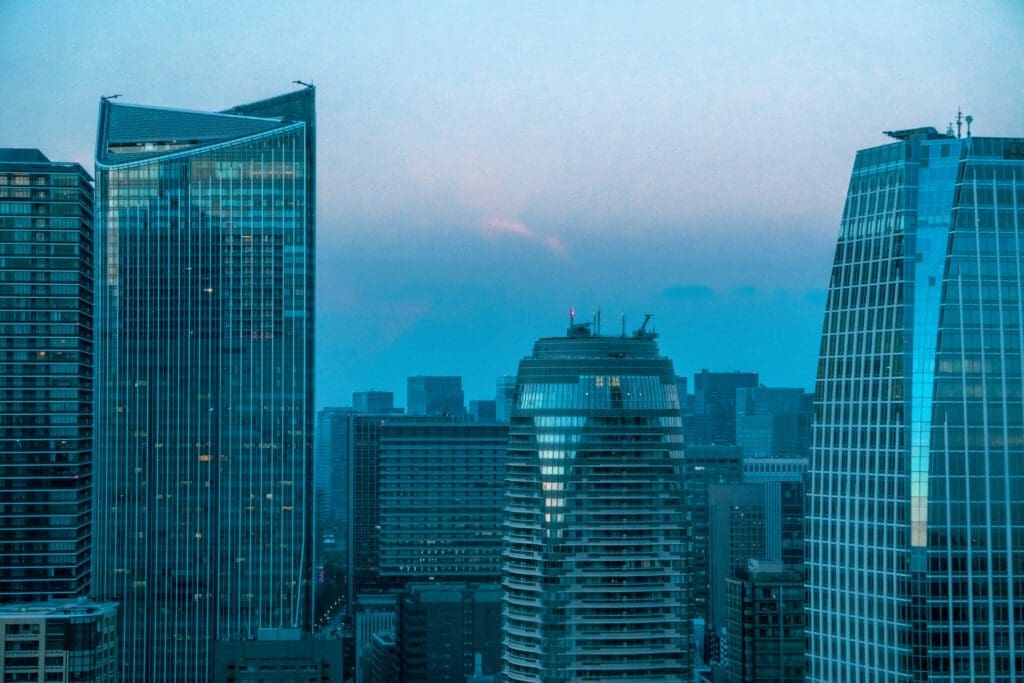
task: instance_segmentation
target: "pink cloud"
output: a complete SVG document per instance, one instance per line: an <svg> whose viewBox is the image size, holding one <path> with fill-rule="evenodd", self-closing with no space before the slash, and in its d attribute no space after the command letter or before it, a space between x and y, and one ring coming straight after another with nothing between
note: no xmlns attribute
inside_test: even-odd
<svg viewBox="0 0 1024 683"><path fill-rule="evenodd" d="M492 239L499 235L514 235L542 245L551 253L562 258L568 257L568 252L566 246L558 236L542 234L536 232L520 221L513 219L494 217L480 221L480 226L485 236Z"/></svg>

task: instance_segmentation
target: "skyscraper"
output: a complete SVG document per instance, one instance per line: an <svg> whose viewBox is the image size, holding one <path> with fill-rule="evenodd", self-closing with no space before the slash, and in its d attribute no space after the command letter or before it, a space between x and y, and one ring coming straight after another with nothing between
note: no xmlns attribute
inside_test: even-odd
<svg viewBox="0 0 1024 683"><path fill-rule="evenodd" d="M591 334L589 326L572 324L566 337L540 339L520 364L510 430L507 477L503 631L503 663L505 680L526 682L579 680L686 681L690 670L684 558L681 477L683 450L680 410L672 361L660 355L653 335L642 328L629 337L602 337Z"/></svg>
<svg viewBox="0 0 1024 683"><path fill-rule="evenodd" d="M808 499L808 679L818 681L1019 681L1024 674L1024 411L1021 399L1024 322L1024 139L958 137L923 128L888 133L896 142L857 152L840 229L825 315L818 372Z"/></svg>
<svg viewBox="0 0 1024 683"><path fill-rule="evenodd" d="M254 638L262 628L310 630L311 624L313 433L313 310L315 217L315 149L314 90L310 88L218 113L177 110L100 101L96 155L98 276L96 529L94 585L98 597L121 602L121 680L210 680L213 640Z"/></svg>
<svg viewBox="0 0 1024 683"><path fill-rule="evenodd" d="M758 374L749 372L711 372L705 369L694 375L694 414L687 416L686 440L689 445L700 444L731 445L736 444L736 422L737 390L743 387L758 387Z"/></svg>
<svg viewBox="0 0 1024 683"><path fill-rule="evenodd" d="M93 424L93 179L76 163L52 162L36 149L0 149L0 603L85 596L89 590L89 554L92 548Z"/></svg>
<svg viewBox="0 0 1024 683"><path fill-rule="evenodd" d="M443 416L452 419L463 419L466 414L464 394L462 387L462 378L458 376L412 376L407 379L407 390L408 414L414 416Z"/></svg>

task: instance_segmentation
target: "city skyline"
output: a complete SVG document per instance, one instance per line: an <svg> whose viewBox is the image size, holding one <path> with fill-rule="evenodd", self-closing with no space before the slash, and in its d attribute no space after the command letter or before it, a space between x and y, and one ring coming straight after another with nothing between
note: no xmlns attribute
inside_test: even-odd
<svg viewBox="0 0 1024 683"><path fill-rule="evenodd" d="M678 369L757 370L768 385L811 387L832 251L853 150L883 143L882 130L928 124L943 130L958 108L975 115L978 135L1011 134L1024 108L1024 97L1015 86L1024 57L1024 9L1009 3L944 4L931 11L869 3L767 9L738 4L721 7L548 7L527 4L514 10L443 3L426 8L285 7L226 5L173 15L169 5L32 5L14 2L0 8L0 58L19 67L7 76L9 104L0 114L1 145L38 147L54 158L90 163L93 123L98 96L123 93L123 101L212 110L286 90L292 79L311 80L320 87L321 197L318 286L317 406L346 405L352 390L389 389L404 406L404 380L409 375L463 375L467 399L489 397L496 375L511 374L531 340L559 328L570 305L586 317L600 305L612 330L625 309L630 330L652 311ZM281 28L305 38L287 50L277 48ZM45 21L44 33L20 30ZM157 24L165 31L137 31Z"/></svg>

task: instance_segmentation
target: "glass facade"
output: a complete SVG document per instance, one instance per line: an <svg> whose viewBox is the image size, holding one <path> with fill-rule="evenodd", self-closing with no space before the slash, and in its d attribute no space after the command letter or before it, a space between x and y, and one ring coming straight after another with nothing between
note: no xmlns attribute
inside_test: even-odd
<svg viewBox="0 0 1024 683"><path fill-rule="evenodd" d="M689 679L690 653L682 503L683 442L680 409L671 360L660 356L652 334L618 338L592 336L587 326L572 326L567 337L538 340L531 355L520 363L510 429L506 474L503 663L505 680L553 683L572 680L677 681Z"/></svg>
<svg viewBox="0 0 1024 683"><path fill-rule="evenodd" d="M313 267L315 226L314 95L312 88L216 114L101 102L96 156L98 277L96 546L95 587L99 597L121 601L122 679L127 680L210 680L213 640L254 638L260 628L309 629L311 620L313 436Z"/></svg>
<svg viewBox="0 0 1024 683"><path fill-rule="evenodd" d="M93 476L93 180L79 164L51 162L37 149L0 149L0 603L79 597L89 593Z"/></svg>
<svg viewBox="0 0 1024 683"><path fill-rule="evenodd" d="M835 258L821 343L808 499L809 679L818 681L973 680L1012 681L1024 673L1024 505L1024 405L1021 398L1024 329L1021 311L1024 204L1024 140L992 138L955 138L926 128L894 133L899 142L857 153Z"/></svg>

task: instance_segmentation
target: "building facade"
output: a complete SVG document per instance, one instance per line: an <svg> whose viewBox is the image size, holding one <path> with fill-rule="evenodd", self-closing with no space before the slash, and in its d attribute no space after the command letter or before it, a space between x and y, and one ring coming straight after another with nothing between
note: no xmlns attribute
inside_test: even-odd
<svg viewBox="0 0 1024 683"><path fill-rule="evenodd" d="M0 681L14 683L20 681L40 681L64 683L87 681L94 683L118 683L118 671L117 605L113 603L98 603L80 599L66 601L60 600L0 606Z"/></svg>
<svg viewBox="0 0 1024 683"><path fill-rule="evenodd" d="M508 432L507 424L435 421L407 417L399 420L389 420L382 426L379 459L379 574L390 585L400 585L410 581L499 581L501 572L505 466Z"/></svg>
<svg viewBox="0 0 1024 683"><path fill-rule="evenodd" d="M121 603L121 677L125 680L211 680L213 640L254 638L259 628L311 629L313 542L313 367L315 200L314 90L307 89L214 114L101 101L96 152L97 253L102 254L97 280L97 325L95 594Z"/></svg>
<svg viewBox="0 0 1024 683"><path fill-rule="evenodd" d="M31 600L63 599L89 594L89 554L92 548L93 421L93 196L92 180L80 164L53 162L36 149L0 149L0 520L0 604Z"/></svg>
<svg viewBox="0 0 1024 683"><path fill-rule="evenodd" d="M836 249L823 328L808 493L808 678L815 681L1015 681L1024 676L1024 434L1022 397L1024 254L1024 139L959 137L924 128L892 132L894 143L857 152Z"/></svg>
<svg viewBox="0 0 1024 683"><path fill-rule="evenodd" d="M805 637L804 581L802 572L787 569L781 562L754 559L727 581L728 616L724 659L730 683L792 683L804 680L806 658Z"/></svg>
<svg viewBox="0 0 1024 683"><path fill-rule="evenodd" d="M466 413L465 400L461 376L412 376L407 379L407 413L412 416L439 416L457 420L465 419Z"/></svg>
<svg viewBox="0 0 1024 683"><path fill-rule="evenodd" d="M587 325L573 325L565 337L541 339L520 363L507 460L503 626L503 673L505 680L548 683L585 679L634 681L681 681L690 677L690 650L683 537L682 463L683 449L680 410L671 360L660 355L653 334L638 330L633 336L618 338L594 336Z"/></svg>

